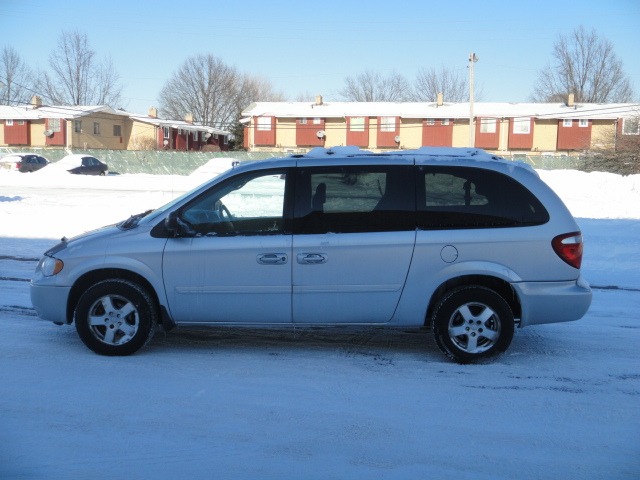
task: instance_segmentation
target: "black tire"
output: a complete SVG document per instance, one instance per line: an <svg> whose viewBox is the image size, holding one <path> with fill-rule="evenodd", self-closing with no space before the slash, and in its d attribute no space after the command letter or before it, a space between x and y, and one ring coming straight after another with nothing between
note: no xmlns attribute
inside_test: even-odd
<svg viewBox="0 0 640 480"><path fill-rule="evenodd" d="M88 288L78 301L74 313L74 319L77 331L84 344L96 353L111 356L118 356L129 355L140 349L152 338L157 320L157 309L151 296L143 287L132 281L117 279L109 279L97 283Z"/></svg>
<svg viewBox="0 0 640 480"><path fill-rule="evenodd" d="M465 364L481 360L503 352L508 348L512 340L514 332L514 318L511 308L501 295L488 288L480 286L465 286L456 288L446 293L438 303L433 313L431 326L438 347L448 356L457 362Z"/></svg>

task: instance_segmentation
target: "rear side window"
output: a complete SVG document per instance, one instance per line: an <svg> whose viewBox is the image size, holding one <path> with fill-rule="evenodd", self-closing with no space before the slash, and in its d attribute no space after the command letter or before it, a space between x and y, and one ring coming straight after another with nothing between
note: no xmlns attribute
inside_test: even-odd
<svg viewBox="0 0 640 480"><path fill-rule="evenodd" d="M411 166L332 166L298 169L296 181L296 192L294 232L299 234L338 233L346 233L411 230L415 229L415 199L413 170Z"/></svg>
<svg viewBox="0 0 640 480"><path fill-rule="evenodd" d="M537 225L545 223L549 220L548 212L533 194L521 184L510 177L494 171L477 168L463 167L420 167L417 182L418 206L418 227L424 229L479 228L512 227Z"/></svg>

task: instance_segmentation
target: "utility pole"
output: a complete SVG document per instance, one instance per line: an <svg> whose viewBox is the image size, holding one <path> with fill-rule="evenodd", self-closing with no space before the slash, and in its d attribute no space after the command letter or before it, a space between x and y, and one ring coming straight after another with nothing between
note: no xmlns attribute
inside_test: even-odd
<svg viewBox="0 0 640 480"><path fill-rule="evenodd" d="M469 93L470 97L469 102L469 147L475 147L475 130L474 107L474 65L479 59L473 51L469 56Z"/></svg>

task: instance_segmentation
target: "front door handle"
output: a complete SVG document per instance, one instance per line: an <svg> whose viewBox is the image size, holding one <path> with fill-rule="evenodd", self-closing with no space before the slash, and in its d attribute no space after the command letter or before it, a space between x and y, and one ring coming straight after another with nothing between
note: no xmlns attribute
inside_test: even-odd
<svg viewBox="0 0 640 480"><path fill-rule="evenodd" d="M327 255L319 253L301 253L297 255L297 262L300 264L322 264L327 262Z"/></svg>
<svg viewBox="0 0 640 480"><path fill-rule="evenodd" d="M257 263L265 265L279 265L287 263L287 255L284 253L269 253L267 254L259 254L257 257Z"/></svg>

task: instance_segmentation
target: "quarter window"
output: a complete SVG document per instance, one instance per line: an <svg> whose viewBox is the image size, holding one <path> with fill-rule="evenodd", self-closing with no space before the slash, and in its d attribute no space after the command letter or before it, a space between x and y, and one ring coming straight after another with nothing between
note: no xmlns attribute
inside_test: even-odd
<svg viewBox="0 0 640 480"><path fill-rule="evenodd" d="M421 167L418 185L418 227L424 229L449 229L510 227L536 225L548 222L549 217L547 211L532 193L519 183L507 176L493 171L475 168Z"/></svg>

